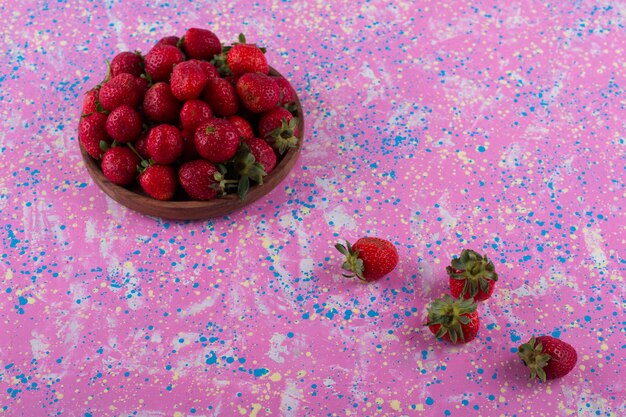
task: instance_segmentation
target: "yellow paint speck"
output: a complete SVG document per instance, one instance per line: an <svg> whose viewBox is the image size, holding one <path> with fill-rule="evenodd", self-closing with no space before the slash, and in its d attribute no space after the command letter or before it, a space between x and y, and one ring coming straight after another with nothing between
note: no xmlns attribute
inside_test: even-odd
<svg viewBox="0 0 626 417"><path fill-rule="evenodd" d="M253 404L252 405L252 410L249 415L251 417L256 417L259 411L262 407L261 408L261 404L255 403Z"/></svg>
<svg viewBox="0 0 626 417"><path fill-rule="evenodd" d="M607 351L608 349L608 345L605 343L603 343L600 345L600 349L604 351Z"/></svg>
<svg viewBox="0 0 626 417"><path fill-rule="evenodd" d="M395 411L399 411L401 410L400 406L400 402L397 400L391 400L390 403L390 407Z"/></svg>
<svg viewBox="0 0 626 417"><path fill-rule="evenodd" d="M175 412L173 416L176 417L183 417L183 414L180 412Z"/></svg>
<svg viewBox="0 0 626 417"><path fill-rule="evenodd" d="M279 373L275 372L270 376L270 380L274 382L277 382L281 380L282 378L282 377Z"/></svg>

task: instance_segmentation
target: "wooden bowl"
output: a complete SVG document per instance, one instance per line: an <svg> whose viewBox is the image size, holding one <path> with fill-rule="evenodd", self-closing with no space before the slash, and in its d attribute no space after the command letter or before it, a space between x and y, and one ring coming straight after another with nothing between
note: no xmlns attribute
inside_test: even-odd
<svg viewBox="0 0 626 417"><path fill-rule="evenodd" d="M81 146L81 153L86 167L91 177L104 193L120 204L143 214L163 218L177 220L198 220L223 216L248 205L270 192L285 178L295 164L301 151L305 128L302 108L298 97L296 97L296 116L298 120L298 142L296 146L289 149L283 156L279 155L277 164L270 174L264 177L263 185L256 184L251 186L245 198L241 201L236 193L229 194L207 201L198 201L187 199L160 201L146 195L137 184L132 188L126 188L115 184L106 179L102 172L98 161L94 160ZM281 76L275 69L270 67L270 75Z"/></svg>

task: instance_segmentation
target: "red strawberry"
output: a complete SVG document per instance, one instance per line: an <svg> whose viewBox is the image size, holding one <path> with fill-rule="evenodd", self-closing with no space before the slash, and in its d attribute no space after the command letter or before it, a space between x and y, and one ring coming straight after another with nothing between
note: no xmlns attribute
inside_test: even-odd
<svg viewBox="0 0 626 417"><path fill-rule="evenodd" d="M372 281L380 278L390 273L396 266L399 259L396 247L390 242L381 238L371 237L359 238L353 245L346 241L346 246L336 243L335 248L346 257L342 267L352 273L343 275L349 277L355 276L364 281Z"/></svg>
<svg viewBox="0 0 626 417"><path fill-rule="evenodd" d="M146 194L158 200L163 200L163 201L172 199L176 192L178 184L175 171L173 167L169 165L159 165L157 164L148 166L140 175L139 179L140 185Z"/></svg>
<svg viewBox="0 0 626 417"><path fill-rule="evenodd" d="M170 79L170 85L173 93L176 98L182 101L192 100L200 96L204 89L208 81L208 77L205 71L193 61L185 61L175 66Z"/></svg>
<svg viewBox="0 0 626 417"><path fill-rule="evenodd" d="M232 158L236 153L240 141L237 129L231 123L226 120L217 118L214 118L198 127L195 133L194 140L195 146L201 157L213 163L222 163Z"/></svg>
<svg viewBox="0 0 626 417"><path fill-rule="evenodd" d="M236 114L240 107L238 97L234 87L226 80L220 77L210 78L203 93L203 98L211 107L213 113L219 116L228 116Z"/></svg>
<svg viewBox="0 0 626 417"><path fill-rule="evenodd" d="M468 342L472 340L477 336L480 326L480 322L477 310L477 304L471 299L466 300L454 299L447 294L441 299L434 300L428 310L428 320L426 324L430 330L438 339L442 339L455 344Z"/></svg>
<svg viewBox="0 0 626 417"><path fill-rule="evenodd" d="M523 360L524 364L530 368L530 379L538 378L543 381L559 378L568 374L575 367L577 360L577 353L574 347L567 343L551 336L542 336L536 337L532 336L529 342L518 347L518 356Z"/></svg>
<svg viewBox="0 0 626 417"><path fill-rule="evenodd" d="M132 152L132 150L125 146L115 146L108 149L103 156L101 166L104 176L110 181L118 185L124 186L130 184L136 177L138 173L137 168L140 162L139 157Z"/></svg>
<svg viewBox="0 0 626 417"><path fill-rule="evenodd" d="M150 77L153 83L168 81L173 70L176 65L184 61L184 55L177 47L165 44L156 45L145 55L144 60L145 70Z"/></svg>
<svg viewBox="0 0 626 417"><path fill-rule="evenodd" d="M201 60L192 59L187 62L195 62L204 71L208 78L214 78L219 77L219 74L217 70L214 65L207 61Z"/></svg>
<svg viewBox="0 0 626 417"><path fill-rule="evenodd" d="M280 106L286 106L290 104L295 103L297 95L294 89L286 78L279 76L272 76L272 77L278 85L281 93L281 97L279 103Z"/></svg>
<svg viewBox="0 0 626 417"><path fill-rule="evenodd" d="M183 130L181 133L183 140L183 151L181 157L182 162L187 162L199 159L201 158L195 146L194 139L194 135L195 131Z"/></svg>
<svg viewBox="0 0 626 417"><path fill-rule="evenodd" d="M107 132L111 138L118 142L131 142L138 138L142 128L142 123L140 114L133 108L127 105L123 105L118 107L108 115L106 125Z"/></svg>
<svg viewBox="0 0 626 417"><path fill-rule="evenodd" d="M492 294L498 277L493 263L485 255L484 257L472 250L464 249L459 257L452 259L451 265L446 268L449 277L449 283L452 296L456 298L462 296L466 299L471 298L478 302L488 299Z"/></svg>
<svg viewBox="0 0 626 417"><path fill-rule="evenodd" d="M151 121L163 123L175 121L179 116L180 111L182 104L172 93L170 86L168 83L161 82L154 85L146 92L143 103L143 112Z"/></svg>
<svg viewBox="0 0 626 417"><path fill-rule="evenodd" d="M237 129L242 139L246 140L254 138L254 132L249 122L244 118L238 115L231 115L226 118L226 120L230 121Z"/></svg>
<svg viewBox="0 0 626 417"><path fill-rule="evenodd" d="M125 51L118 54L114 57L110 64L110 74L112 78L122 73L127 73L139 78L144 71L143 66L143 60L141 54L138 52Z"/></svg>
<svg viewBox="0 0 626 417"><path fill-rule="evenodd" d="M203 123L213 118L211 107L206 102L196 99L185 102L180 112L180 119L183 129L187 130L194 134L197 127Z"/></svg>
<svg viewBox="0 0 626 417"><path fill-rule="evenodd" d="M135 108L139 103L139 94L134 76L126 73L121 73L103 84L100 89L99 98L99 102L104 110L111 111L122 105L128 105Z"/></svg>
<svg viewBox="0 0 626 417"><path fill-rule="evenodd" d="M144 159L149 159L149 153L148 155L147 145L148 131L146 131L141 133L139 137L132 145L140 156Z"/></svg>
<svg viewBox="0 0 626 417"><path fill-rule="evenodd" d="M262 114L258 127L259 135L272 144L275 149L281 154L285 153L288 149L297 145L298 141L298 129L297 125L298 121L288 110L282 107L276 107Z"/></svg>
<svg viewBox="0 0 626 417"><path fill-rule="evenodd" d="M219 38L212 32L206 29L190 28L186 32L182 40L182 46L189 58L211 60L213 56L221 52L221 44Z"/></svg>
<svg viewBox="0 0 626 417"><path fill-rule="evenodd" d="M237 80L236 89L237 93L240 98L243 105L251 111L255 113L262 113L278 106L280 98L280 89L274 79L262 73L245 73Z"/></svg>
<svg viewBox="0 0 626 417"><path fill-rule="evenodd" d="M247 44L244 35L240 34L239 39L239 43L234 44L227 52L226 61L231 72L236 76L237 76L247 73L256 72L265 74L269 74L269 66L262 50L254 44Z"/></svg>
<svg viewBox="0 0 626 417"><path fill-rule="evenodd" d="M95 159L100 159L103 152L99 143L103 141L111 145L112 140L107 133L106 127L107 115L98 112L94 112L80 119L78 130L78 138L79 142L88 154Z"/></svg>
<svg viewBox="0 0 626 417"><path fill-rule="evenodd" d="M136 77L135 79L139 96L139 102L142 103L145 97L146 92L147 92L150 87L150 83L146 78L140 77Z"/></svg>
<svg viewBox="0 0 626 417"><path fill-rule="evenodd" d="M179 181L186 193L194 200L208 200L212 199L221 193L220 183L222 178L222 175L215 165L205 160L200 159L184 163L180 168L178 175Z"/></svg>
<svg viewBox="0 0 626 417"><path fill-rule="evenodd" d="M85 95L82 111L82 115L88 115L97 111L98 100L99 92L99 88L97 87L88 91Z"/></svg>
<svg viewBox="0 0 626 417"><path fill-rule="evenodd" d="M174 126L165 124L161 124L151 129L148 135L146 146L149 157L158 164L162 164L164 165L173 163L182 155L184 143L181 132Z"/></svg>
<svg viewBox="0 0 626 417"><path fill-rule="evenodd" d="M264 140L259 138L252 138L250 139L246 139L245 142L248 146L250 151L254 157L256 162L260 164L263 168L265 174L269 174L273 170L276 165L277 161L277 157L274 151L270 145Z"/></svg>
<svg viewBox="0 0 626 417"><path fill-rule="evenodd" d="M162 38L155 44L158 45L168 45L172 46L177 47L178 44L180 40L180 38L176 36L167 36Z"/></svg>

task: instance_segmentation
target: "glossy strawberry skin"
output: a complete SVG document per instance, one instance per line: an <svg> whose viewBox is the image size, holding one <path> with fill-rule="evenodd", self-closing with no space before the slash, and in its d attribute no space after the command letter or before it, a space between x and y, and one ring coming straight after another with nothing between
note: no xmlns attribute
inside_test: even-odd
<svg viewBox="0 0 626 417"><path fill-rule="evenodd" d="M146 147L149 155L157 164L171 164L177 160L182 155L184 143L181 132L174 126L165 124L161 124L151 129L148 135Z"/></svg>
<svg viewBox="0 0 626 417"><path fill-rule="evenodd" d="M101 166L104 176L110 181L118 185L124 186L129 184L138 176L137 167L141 161L128 147L122 146L114 146L106 151L103 156Z"/></svg>
<svg viewBox="0 0 626 417"><path fill-rule="evenodd" d="M202 100L195 99L185 102L180 112L180 119L183 129L194 133L197 127L213 118L213 114L210 106Z"/></svg>
<svg viewBox="0 0 626 417"><path fill-rule="evenodd" d="M178 187L177 177L174 168L169 165L160 165L156 164L148 167L141 173L139 179L140 185L146 194L158 200L166 201L172 199L176 192Z"/></svg>
<svg viewBox="0 0 626 417"><path fill-rule="evenodd" d="M365 280L369 281L376 280L390 273L397 266L399 258L397 250L392 243L384 239L373 237L365 237L357 240L352 246L353 250L358 253L358 257L363 261L364 267L363 275Z"/></svg>
<svg viewBox="0 0 626 417"><path fill-rule="evenodd" d="M480 325L480 321L478 312L477 311L467 314L461 314L461 316L467 316L471 321L467 324L461 324L461 329L463 333L464 340L459 339L455 342L452 342L451 338L449 333L444 334L440 339L453 343L466 343L476 338L479 331ZM436 335L439 330L441 326L440 324L428 325L431 332Z"/></svg>
<svg viewBox="0 0 626 417"><path fill-rule="evenodd" d="M184 163L180 168L178 174L179 181L182 187L185 191L192 199L204 201L212 199L216 197L220 191L216 186L215 174L219 172L215 165L203 159L196 160Z"/></svg>
<svg viewBox="0 0 626 417"><path fill-rule="evenodd" d="M197 64L204 72L206 74L207 78L216 78L220 76L218 70L210 62L203 60L202 60L191 59L186 62L193 62Z"/></svg>
<svg viewBox="0 0 626 417"><path fill-rule="evenodd" d="M250 123L244 118L238 115L232 115L225 118L230 122L236 127L242 139L245 140L251 139L255 137L253 129Z"/></svg>
<svg viewBox="0 0 626 417"><path fill-rule="evenodd" d="M236 153L240 140L237 130L231 123L226 120L217 118L214 118L209 121L199 126L196 130L194 137L195 146L201 157L213 163L222 163L232 158Z"/></svg>
<svg viewBox="0 0 626 417"><path fill-rule="evenodd" d="M543 369L545 370L547 380L556 379L567 375L575 367L577 360L577 352L571 345L557 338L550 336L540 336L535 338L537 343L543 345L543 352L551 356L551 358Z"/></svg>
<svg viewBox="0 0 626 417"><path fill-rule="evenodd" d="M268 138L273 131L281 127L283 122L288 122L293 119L293 115L286 109L282 107L275 107L261 115L258 126L258 132L260 137L264 138ZM298 135L297 126L294 131L294 136Z"/></svg>
<svg viewBox="0 0 626 417"><path fill-rule="evenodd" d="M177 47L178 44L180 40L181 39L177 36L167 36L158 40L156 44L154 45L167 45Z"/></svg>
<svg viewBox="0 0 626 417"><path fill-rule="evenodd" d="M245 141L254 157L257 162L262 165L265 172L267 174L271 173L275 166L277 162L277 158L276 154L273 149L265 140L258 138L254 138L250 139L246 139Z"/></svg>
<svg viewBox="0 0 626 417"><path fill-rule="evenodd" d="M189 59L190 58L210 61L215 55L220 53L222 48L219 38L212 32L206 29L194 28L189 28L186 32L183 38L182 45Z"/></svg>
<svg viewBox="0 0 626 417"><path fill-rule="evenodd" d="M272 76L272 79L278 84L280 92L280 98L279 105L282 106L288 105L296 102L297 95L294 89L287 79L283 77L279 76Z"/></svg>
<svg viewBox="0 0 626 417"><path fill-rule="evenodd" d="M265 74L269 74L269 66L265 57L260 48L253 44L243 44L239 43L232 46L228 52L226 57L228 66L235 76L239 76L248 73L256 72Z"/></svg>
<svg viewBox="0 0 626 417"><path fill-rule="evenodd" d="M143 66L143 60L140 54L134 52L126 51L118 54L113 58L110 64L110 69L111 77L114 77L122 73L127 73L139 78L144 71Z"/></svg>
<svg viewBox="0 0 626 417"><path fill-rule="evenodd" d="M236 85L236 91L242 103L246 108L255 113L262 113L270 110L278 106L280 99L280 89L274 79L262 73L247 73L238 78Z"/></svg>
<svg viewBox="0 0 626 417"><path fill-rule="evenodd" d="M227 117L236 114L240 108L239 100L235 88L226 80L219 77L209 79L203 93L203 98L210 106L212 111L215 115Z"/></svg>
<svg viewBox="0 0 626 417"><path fill-rule="evenodd" d="M208 77L205 71L193 61L185 61L175 66L171 75L170 84L173 95L178 99L182 101L188 101L199 97L202 93L208 81Z"/></svg>
<svg viewBox="0 0 626 417"><path fill-rule="evenodd" d="M170 81L169 80L175 66L184 61L184 56L180 50L177 47L165 44L156 45L145 55L144 60L145 70L150 77L153 83Z"/></svg>
<svg viewBox="0 0 626 417"><path fill-rule="evenodd" d="M99 88L93 88L86 93L84 98L82 111L82 115L88 115L97 111L97 107L99 92Z"/></svg>
<svg viewBox="0 0 626 417"><path fill-rule="evenodd" d="M143 112L149 120L160 123L165 123L175 121L179 116L182 104L172 93L170 86L168 83L161 82L153 85L146 93L143 102Z"/></svg>
<svg viewBox="0 0 626 417"><path fill-rule="evenodd" d="M449 277L450 294L455 298L459 298L461 296L465 284L464 281L456 279ZM478 301L477 302L486 300L491 297L494 291L495 287L495 281L490 281L487 293L481 290L477 294L474 298L474 301ZM469 293L465 293L463 297L465 299L471 298L471 295Z"/></svg>
<svg viewBox="0 0 626 417"><path fill-rule="evenodd" d="M122 105L127 105L135 108L139 102L139 93L134 75L122 73L104 83L100 89L99 98L99 102L104 110L111 111Z"/></svg>
<svg viewBox="0 0 626 417"><path fill-rule="evenodd" d="M94 112L80 119L78 131L78 138L81 145L90 156L95 159L100 159L103 152L100 146L101 140L111 145L112 141L107 132L106 127L107 115L98 112Z"/></svg>
<svg viewBox="0 0 626 417"><path fill-rule="evenodd" d="M137 139L142 129L142 123L140 113L133 108L127 105L123 105L118 107L108 115L106 125L107 132L111 138L118 142L126 143L131 142Z"/></svg>

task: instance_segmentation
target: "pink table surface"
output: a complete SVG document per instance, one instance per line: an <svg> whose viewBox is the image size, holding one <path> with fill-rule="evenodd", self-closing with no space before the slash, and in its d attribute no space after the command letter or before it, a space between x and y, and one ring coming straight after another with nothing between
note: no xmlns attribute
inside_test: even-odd
<svg viewBox="0 0 626 417"><path fill-rule="evenodd" d="M625 253L626 7L618 1L516 2L256 1L204 2L55 1L1 2L0 128L0 415L15 416L477 416L626 416L624 257ZM104 60L123 50L147 50L158 38L194 27L210 28L227 43L241 33L267 48L270 63L289 78L300 96L306 115L305 146L291 174L269 195L230 216L197 222L174 222L138 215L107 198L90 179L80 157L76 133L83 93L104 77ZM427 303L447 292L445 265L465 247L489 254L501 275L494 298L480 306L482 328L476 341L457 347L437 341L423 325ZM401 260L396 270L383 280L369 284L342 278L335 242L367 235L386 237L397 245ZM570 376L543 384L530 382L514 351L533 334L554 334L576 346L580 360Z"/></svg>

